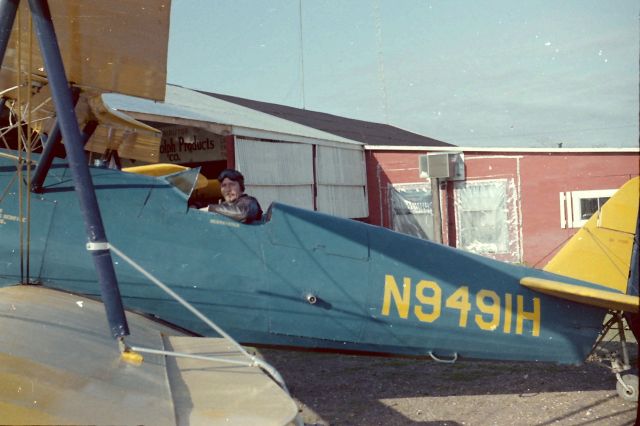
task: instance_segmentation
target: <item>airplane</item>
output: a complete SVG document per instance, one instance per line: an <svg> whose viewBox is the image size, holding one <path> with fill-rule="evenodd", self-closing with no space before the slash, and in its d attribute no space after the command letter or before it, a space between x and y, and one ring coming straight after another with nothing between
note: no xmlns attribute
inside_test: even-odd
<svg viewBox="0 0 640 426"><path fill-rule="evenodd" d="M2 264L10 270L19 269L18 276L5 276L0 293L0 420L4 424L237 424L302 425L297 406L278 372L261 358L254 356L186 301L169 291L179 303L214 330L218 337L202 337L158 319L123 311L109 251L102 249L104 230L82 142L98 144L149 143L160 134L151 127L105 110L98 98L102 91L135 92L140 96L160 100L164 97L166 49L168 38L169 4L165 1L55 1L50 6L46 0L0 1L0 81L3 97L0 104L8 113L9 125L0 132L2 142L11 130L19 141L20 150L0 152L2 170L15 178L0 195L0 235ZM45 158L55 152L61 136L64 140L66 179L72 179L74 210L82 209L87 232L80 248L86 251L87 241L94 246L95 267L86 284L100 289L101 301L29 283L30 262L27 254L44 242L38 229L44 212L53 213L56 203L31 210L29 191L38 198L39 173L59 166ZM45 145L37 167L31 158L31 148L38 143ZM84 130L99 137L87 141L78 127L78 119L92 122ZM48 121L52 125L47 142L37 136ZM133 56L130 51L140 50L136 38L153 39ZM33 26L41 55L34 56ZM120 45L105 35L110 33L128 43ZM144 146L131 149L144 153Z"/></svg>
<svg viewBox="0 0 640 426"><path fill-rule="evenodd" d="M638 177L623 186L549 264L546 271L504 263L367 224L276 203L271 205L262 222L246 225L220 215L189 208L189 197L198 179L197 169L157 178L105 168L90 168L112 252L122 252L178 293L243 343L359 351L401 355L428 356L439 359L473 358L581 363L590 353L608 310L638 313L637 284L628 281L632 249L637 260L636 223L628 217L638 211ZM31 282L98 297L91 257L83 246L86 240L67 162L56 158L39 193L31 193ZM117 253L114 265L125 307L153 315L205 336L212 332L190 316L171 299L144 284L144 278ZM0 189L6 194L0 203L1 250L0 285L20 280L17 244L19 240L18 184L15 165L0 150ZM604 269L611 261L613 273Z"/></svg>
<svg viewBox="0 0 640 426"><path fill-rule="evenodd" d="M73 169L80 160L52 159L44 154L31 154L29 161L42 166L42 177L26 197L30 206L30 218L21 215L20 183L30 176L28 164L16 166L20 152L0 149L0 253L0 286L24 281L105 299L95 284L96 273L91 258L96 251L112 254L116 288L124 307L156 317L207 337L218 334L192 317L174 299L144 283L147 278L163 283L243 343L421 357L452 363L461 358L536 361L572 364L583 362L594 350L594 341L604 339L603 320L608 312L613 316L604 329L617 328L621 336L621 352L605 355L617 380L618 394L627 399L637 399L638 386L625 345L623 317L627 318L638 338L638 177L625 184L543 270L496 261L458 249L396 233L388 229L273 202L260 223L243 224L217 214L190 208L190 199L200 179L197 168L157 177L99 166L88 167L108 239L102 234L99 242L86 233L74 189ZM25 222L31 224L28 262L22 258L18 245ZM115 320L115 334L127 335ZM26 274L21 265L30 265Z"/></svg>

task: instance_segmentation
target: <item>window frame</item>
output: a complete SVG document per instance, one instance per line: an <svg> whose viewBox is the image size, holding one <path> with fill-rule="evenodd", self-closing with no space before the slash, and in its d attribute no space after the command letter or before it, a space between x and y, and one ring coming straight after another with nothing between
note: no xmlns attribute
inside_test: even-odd
<svg viewBox="0 0 640 426"><path fill-rule="evenodd" d="M581 201L585 199L594 199L607 197L610 198L616 191L616 189L599 189L595 190L585 190L561 192L560 195L560 214L561 228L580 228L585 225L589 219L582 219L582 205Z"/></svg>
<svg viewBox="0 0 640 426"><path fill-rule="evenodd" d="M509 210L516 206L510 206L509 195L510 188L509 187L510 183L508 179L479 179L477 180L467 180L460 184L454 186L455 212L456 240L456 247L487 257L498 259L502 257L512 255L512 251L509 242L511 232L509 220L509 215L517 212ZM489 186L499 184L503 186L504 190L504 205L501 210L504 214L505 222L499 226L503 226L506 240L503 248L498 240L495 251L489 250L470 250L463 242L462 214L474 212L485 212L490 211L485 209L478 209L462 206L461 191L474 187ZM501 209L493 209L492 212L496 212ZM516 213L516 220L519 220Z"/></svg>

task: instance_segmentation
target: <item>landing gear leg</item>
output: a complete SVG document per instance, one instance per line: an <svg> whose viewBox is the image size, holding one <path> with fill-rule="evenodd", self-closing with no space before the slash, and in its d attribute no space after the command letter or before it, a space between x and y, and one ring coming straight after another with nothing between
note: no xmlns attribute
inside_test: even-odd
<svg viewBox="0 0 640 426"><path fill-rule="evenodd" d="M627 345L622 312L612 311L610 319L605 323L602 331L592 350L592 354L600 361L609 361L611 366L609 368L611 372L615 374L617 380L616 389L619 396L625 400L630 401L638 401L638 375L629 373L621 374L630 371L631 367ZM609 333L617 329L618 334L614 337L619 337L620 343L620 352L616 351L611 351L603 346L603 342ZM614 338L610 338L606 343L610 342Z"/></svg>

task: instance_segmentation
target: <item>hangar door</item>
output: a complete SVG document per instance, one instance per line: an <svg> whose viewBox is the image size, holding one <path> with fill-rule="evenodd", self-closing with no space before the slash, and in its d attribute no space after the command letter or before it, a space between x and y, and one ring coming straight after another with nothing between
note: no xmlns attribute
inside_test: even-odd
<svg viewBox="0 0 640 426"><path fill-rule="evenodd" d="M366 180L364 150L360 145L342 147L319 145L308 143L274 142L260 141L242 138L235 138L235 157L236 167L245 175L246 192L256 197L265 210L274 201L347 218L359 218L368 216L368 205L366 191Z"/></svg>
<svg viewBox="0 0 640 426"><path fill-rule="evenodd" d="M296 143L258 141L240 138L236 138L235 149L235 156L236 168L242 172L245 177L246 192L257 198L265 211L272 202L276 201L294 206L314 210L314 204L313 149L313 145Z"/></svg>
<svg viewBox="0 0 640 426"><path fill-rule="evenodd" d="M316 158L317 184L317 210L336 216L348 218L360 218L368 216L368 204L366 192L366 180L364 150L358 145L358 149L318 146Z"/></svg>

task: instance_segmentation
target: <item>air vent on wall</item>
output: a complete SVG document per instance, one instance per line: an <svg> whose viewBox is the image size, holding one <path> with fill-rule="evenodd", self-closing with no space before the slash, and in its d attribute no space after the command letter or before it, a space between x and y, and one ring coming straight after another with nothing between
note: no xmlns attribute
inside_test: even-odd
<svg viewBox="0 0 640 426"><path fill-rule="evenodd" d="M419 156L419 170L421 178L437 178L455 180L465 180L464 161L464 153L432 153Z"/></svg>

